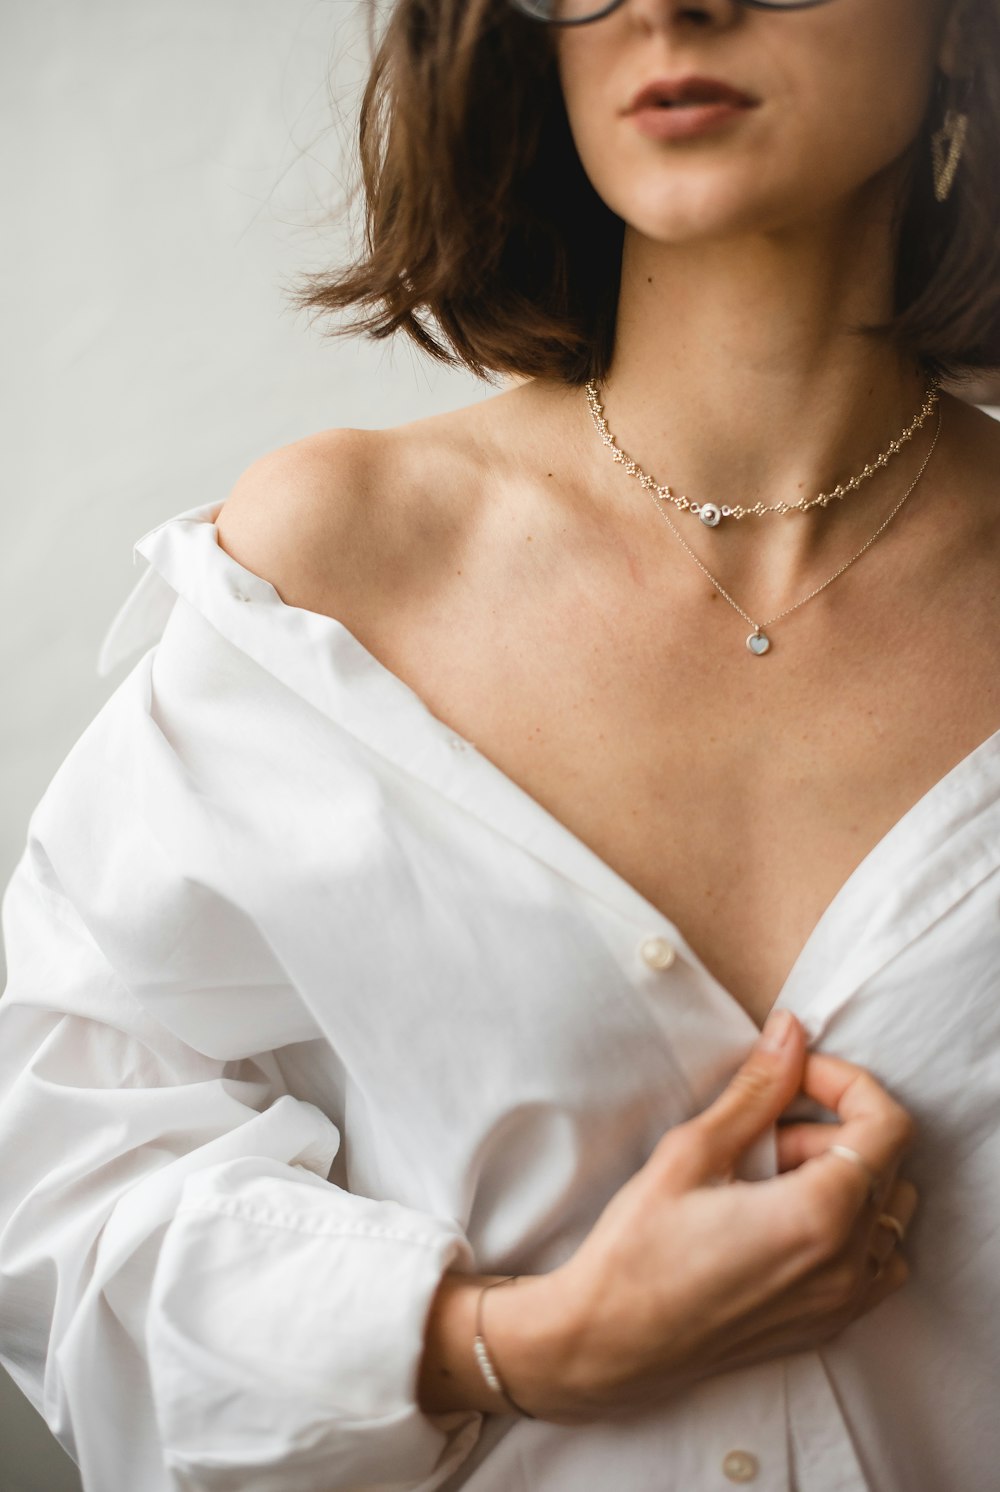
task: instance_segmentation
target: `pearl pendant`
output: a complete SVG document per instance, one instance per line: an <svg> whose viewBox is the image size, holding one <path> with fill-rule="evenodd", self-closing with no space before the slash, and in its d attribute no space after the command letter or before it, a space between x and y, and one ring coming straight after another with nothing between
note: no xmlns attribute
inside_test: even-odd
<svg viewBox="0 0 1000 1492"><path fill-rule="evenodd" d="M769 638L758 630L748 636L746 640L746 645L750 652L756 656L761 656L769 650L771 644Z"/></svg>
<svg viewBox="0 0 1000 1492"><path fill-rule="evenodd" d="M717 505L710 503L704 503L699 506L698 516L704 525L714 527L718 525L722 516L722 509Z"/></svg>

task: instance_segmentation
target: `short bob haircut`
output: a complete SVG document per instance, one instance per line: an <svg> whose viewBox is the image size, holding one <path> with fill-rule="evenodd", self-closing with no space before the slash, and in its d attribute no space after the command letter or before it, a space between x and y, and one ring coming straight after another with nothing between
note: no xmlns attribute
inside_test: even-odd
<svg viewBox="0 0 1000 1492"><path fill-rule="evenodd" d="M364 197L364 253L345 269L298 274L290 296L297 308L320 314L360 308L352 323L333 327L333 335L359 330L379 340L402 330L435 360L466 368L489 382L497 374L555 379L571 386L605 378L613 347L624 225L596 193L585 174L570 132L556 66L552 29L515 10L506 0L395 0L379 39L369 10L371 65L359 112L359 158ZM1000 169L1000 0L965 0L965 43L977 66L957 99L951 82L938 72L921 129L908 154L903 191L896 207L897 267L893 315L887 323L855 328L861 334L887 338L942 380L960 380L1000 366ZM942 205L933 195L931 136L950 104L970 115L966 143L951 193Z"/></svg>

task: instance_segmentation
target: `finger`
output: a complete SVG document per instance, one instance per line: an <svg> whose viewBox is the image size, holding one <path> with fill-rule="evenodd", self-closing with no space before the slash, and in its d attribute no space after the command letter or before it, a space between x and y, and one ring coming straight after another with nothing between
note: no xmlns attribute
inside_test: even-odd
<svg viewBox="0 0 1000 1492"><path fill-rule="evenodd" d="M784 1170L763 1184L780 1196L779 1216L783 1219L788 1238L797 1244L796 1254L804 1260L807 1269L826 1264L846 1248L860 1258L883 1195L892 1184L892 1168L873 1190L870 1166L861 1155L849 1161L832 1149L846 1126L822 1126L832 1132L829 1144L797 1166Z"/></svg>
<svg viewBox="0 0 1000 1492"><path fill-rule="evenodd" d="M872 1271L872 1282L857 1295L851 1308L832 1318L805 1321L800 1318L776 1324L772 1321L740 1338L731 1340L723 1356L712 1366L711 1373L728 1372L820 1346L835 1338L855 1320L868 1314L905 1284L909 1276L909 1265L904 1255L894 1251L876 1280Z"/></svg>
<svg viewBox="0 0 1000 1492"><path fill-rule="evenodd" d="M833 1144L843 1144L844 1127L835 1123L823 1122L802 1122L777 1126L776 1134L777 1169L780 1173L794 1170L806 1162L824 1154ZM874 1199L880 1204L888 1194L896 1178L897 1162L891 1163L883 1170Z"/></svg>
<svg viewBox="0 0 1000 1492"><path fill-rule="evenodd" d="M780 1173L794 1171L807 1162L823 1155L838 1140L843 1128L835 1124L804 1122L806 1123L780 1126L777 1131L777 1168ZM889 1192L896 1178L896 1165L892 1164L883 1174L874 1190L869 1189L865 1197L859 1199L860 1209L867 1201L873 1217ZM858 1173L868 1182L867 1171L863 1169Z"/></svg>
<svg viewBox="0 0 1000 1492"><path fill-rule="evenodd" d="M661 1144L670 1155L672 1172L681 1186L697 1185L730 1173L738 1158L759 1135L773 1125L800 1088L805 1050L805 1032L791 1012L772 1012L760 1038L718 1098L698 1116L668 1133Z"/></svg>
<svg viewBox="0 0 1000 1492"><path fill-rule="evenodd" d="M899 1245L892 1231L876 1225L873 1214L837 1254L787 1284L778 1297L768 1298L731 1323L727 1339L727 1354L739 1355L761 1343L795 1339L799 1347L821 1341L824 1332L842 1329L845 1322L868 1310L900 1286L907 1272L894 1265L887 1280L886 1273ZM919 1196L910 1181L899 1181L887 1201L887 1211L899 1219L905 1231L916 1210Z"/></svg>
<svg viewBox="0 0 1000 1492"><path fill-rule="evenodd" d="M893 1187L882 1206L876 1213L869 1232L868 1252L883 1264L892 1253L905 1239L907 1230L917 1207L918 1197L915 1187L907 1181L899 1181Z"/></svg>
<svg viewBox="0 0 1000 1492"><path fill-rule="evenodd" d="M871 1284L859 1297L854 1312L854 1318L867 1314L890 1295L899 1290L906 1282L910 1274L910 1265L905 1255L898 1248L893 1250L877 1271L873 1269Z"/></svg>
<svg viewBox="0 0 1000 1492"><path fill-rule="evenodd" d="M898 1128L895 1141L900 1147L912 1140L915 1128L912 1118L867 1069L825 1053L807 1052L803 1072L803 1091L832 1112L843 1123L876 1119Z"/></svg>
<svg viewBox="0 0 1000 1492"><path fill-rule="evenodd" d="M904 1234L908 1231L918 1208L920 1199L919 1193L915 1185L906 1178L898 1182L894 1188L892 1198L892 1205L887 1210L892 1212L902 1224L904 1229Z"/></svg>
<svg viewBox="0 0 1000 1492"><path fill-rule="evenodd" d="M840 1133L840 1126L827 1122L798 1122L778 1125L776 1132L777 1162L778 1170L782 1172L794 1169L823 1152L832 1141L834 1135Z"/></svg>
<svg viewBox="0 0 1000 1492"><path fill-rule="evenodd" d="M839 1132L831 1142L856 1150L872 1172L881 1177L898 1160L912 1142L914 1134L913 1120L907 1111L891 1097L870 1073L852 1063L824 1054L807 1053L803 1071L803 1088L806 1093L832 1111L840 1121Z"/></svg>
<svg viewBox="0 0 1000 1492"><path fill-rule="evenodd" d="M860 1215L851 1238L846 1245L843 1257L854 1261L854 1268L859 1271L859 1289L863 1294L878 1282L891 1257L901 1246L917 1204L917 1191L909 1181L896 1181L884 1197L866 1207Z"/></svg>

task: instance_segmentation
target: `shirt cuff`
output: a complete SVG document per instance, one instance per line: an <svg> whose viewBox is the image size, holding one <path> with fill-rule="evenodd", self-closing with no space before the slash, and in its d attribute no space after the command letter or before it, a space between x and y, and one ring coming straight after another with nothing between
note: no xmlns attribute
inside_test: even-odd
<svg viewBox="0 0 1000 1492"><path fill-rule="evenodd" d="M441 1277L448 1268L474 1269L473 1251L457 1223L405 1207L348 1193L306 1170L243 1157L191 1176L160 1250L146 1325L150 1373L166 1463L187 1485L244 1492L356 1489L390 1483L407 1488L434 1487L463 1460L477 1440L483 1416L475 1410L430 1416L420 1410L415 1396L427 1315Z"/></svg>

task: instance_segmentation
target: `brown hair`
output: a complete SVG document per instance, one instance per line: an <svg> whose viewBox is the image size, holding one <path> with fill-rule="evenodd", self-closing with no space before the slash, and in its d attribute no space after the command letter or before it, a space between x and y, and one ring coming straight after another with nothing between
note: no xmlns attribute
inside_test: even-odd
<svg viewBox="0 0 1000 1492"><path fill-rule="evenodd" d="M359 330L379 340L401 330L436 360L465 367L488 381L497 373L554 378L575 386L605 376L612 352L624 226L593 189L583 169L567 121L549 28L518 12L505 0L397 0L376 45L374 13L368 13L372 62L359 111L359 158L364 197L364 253L344 269L300 274L290 296L297 307L321 314L359 307L353 322L333 327L334 335ZM939 204L932 188L931 137L951 99L940 74L909 156L905 190L897 210L898 250L894 315L888 323L857 330L888 337L942 378L957 379L1000 366L1000 293L996 256L1000 239L1000 177L994 157L1000 138L1000 0L967 0L968 35L975 35L976 72L959 102L970 114L966 144L950 196Z"/></svg>

